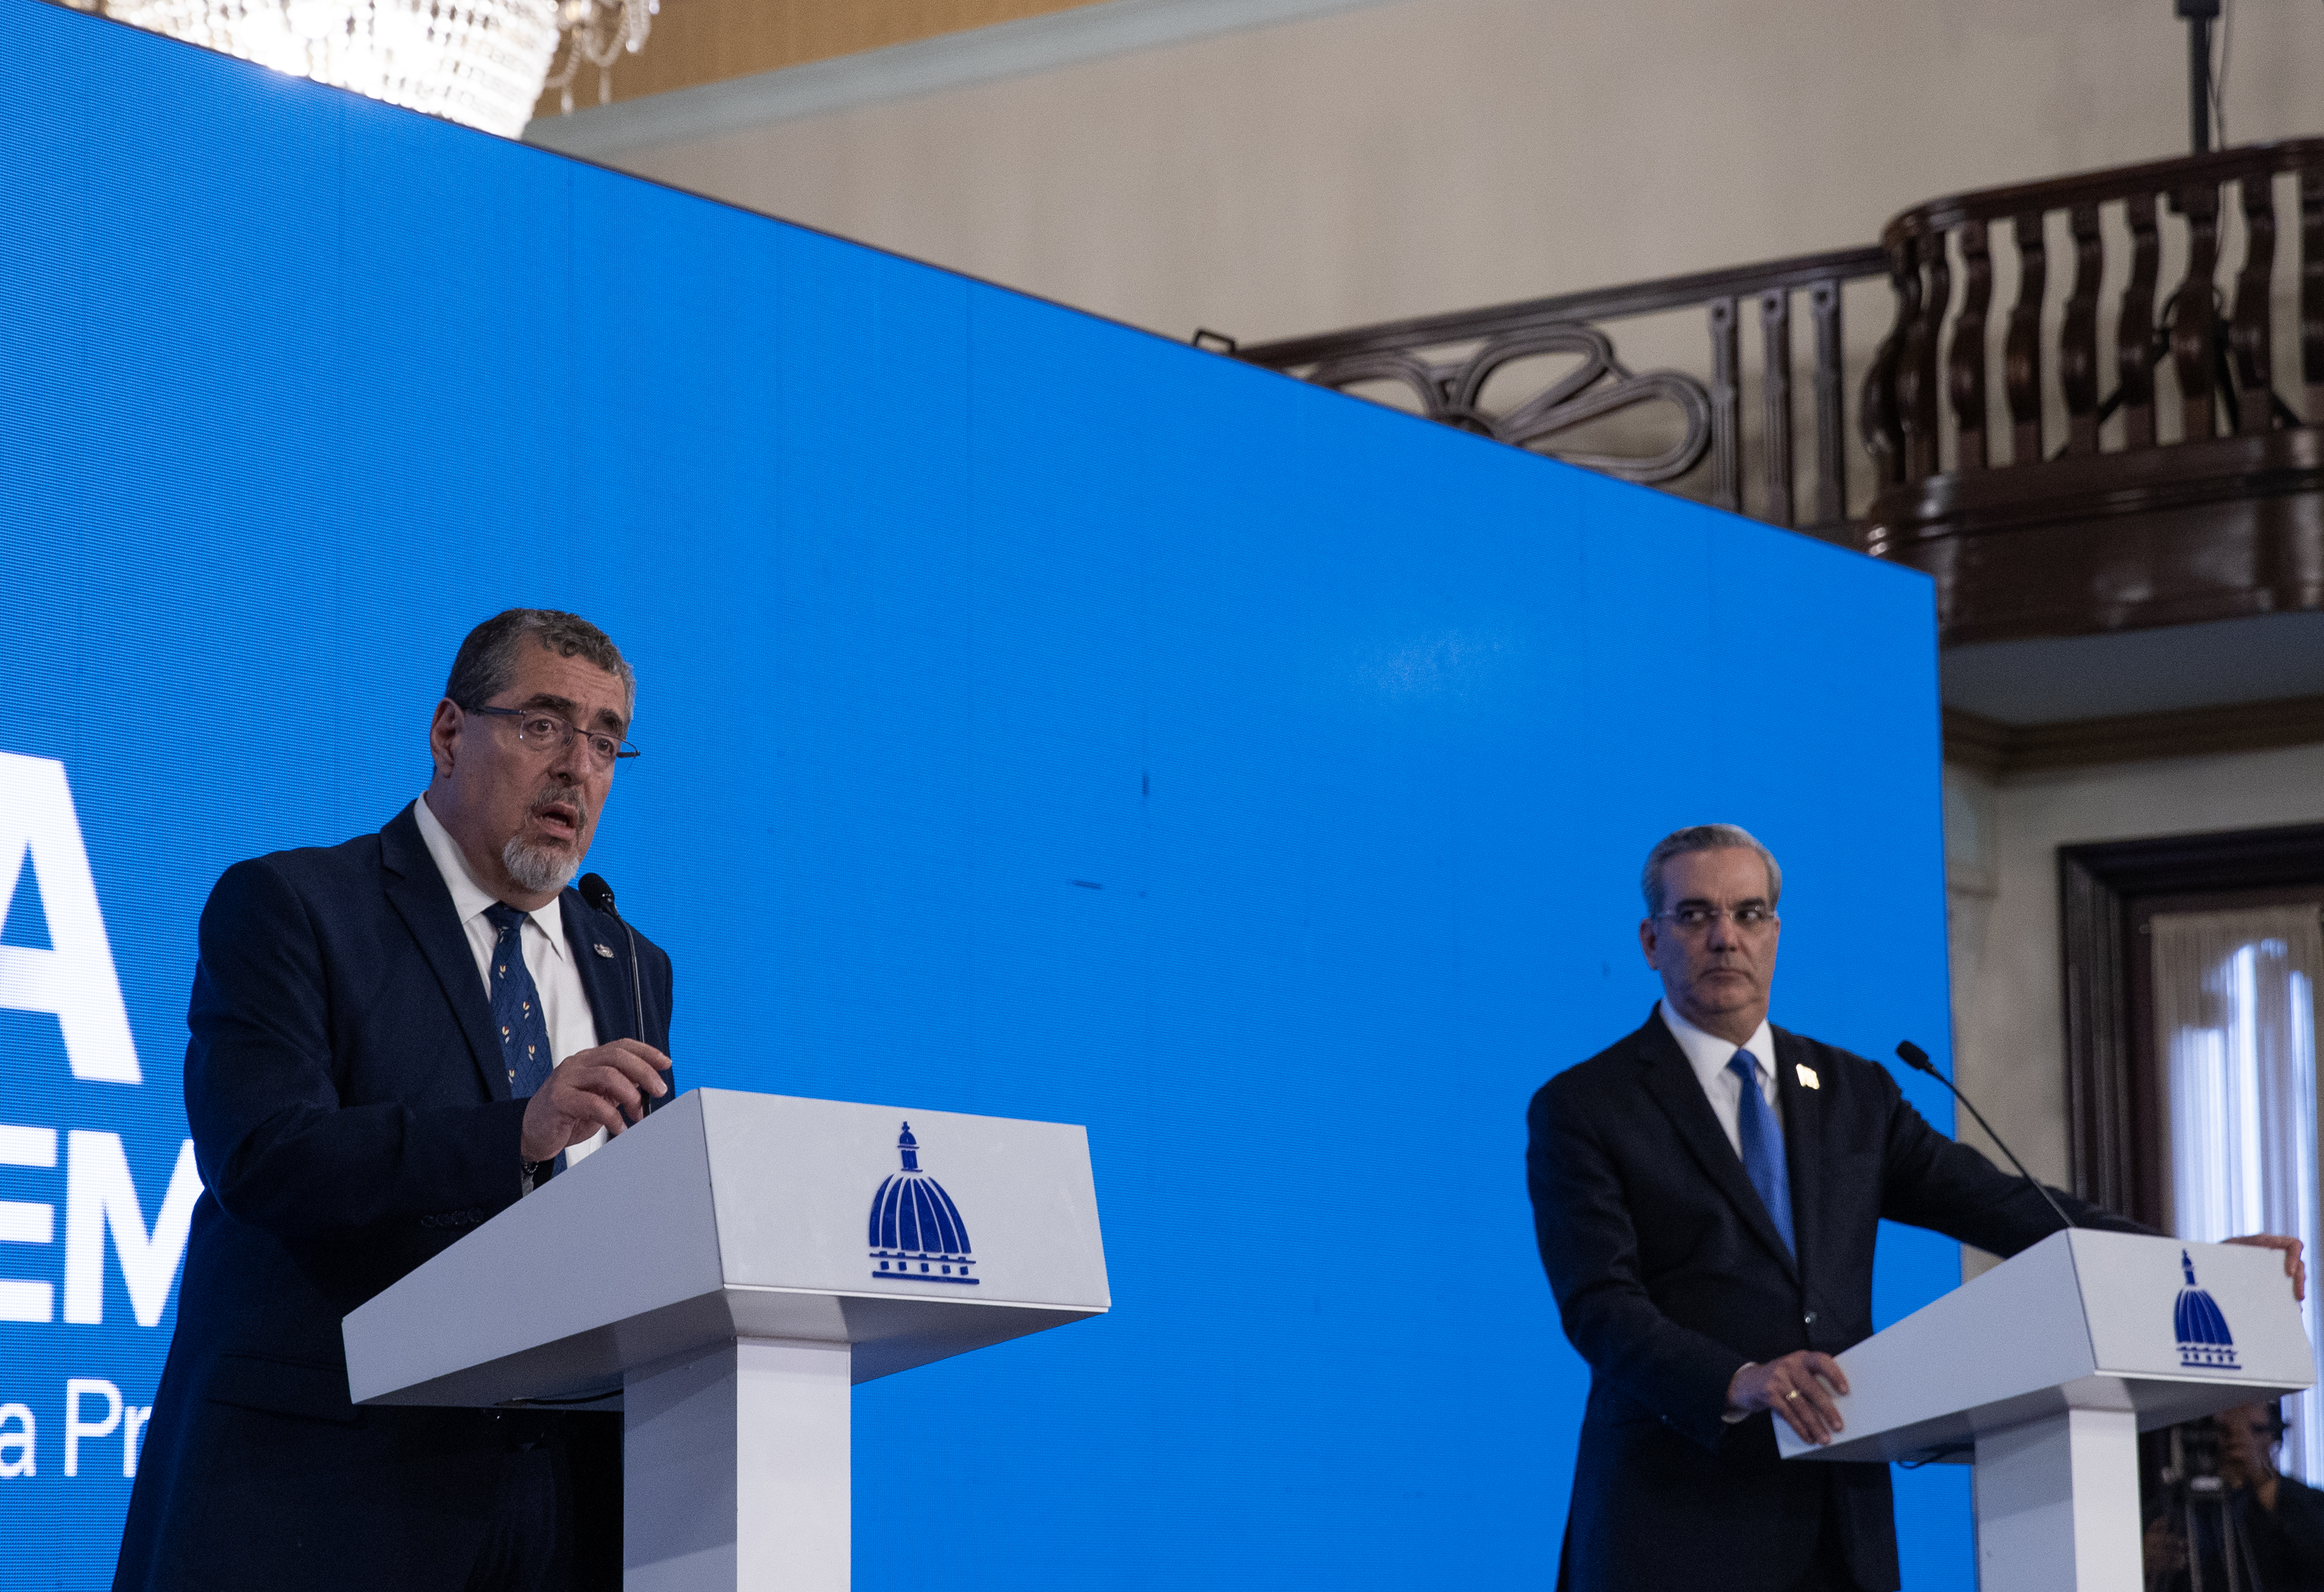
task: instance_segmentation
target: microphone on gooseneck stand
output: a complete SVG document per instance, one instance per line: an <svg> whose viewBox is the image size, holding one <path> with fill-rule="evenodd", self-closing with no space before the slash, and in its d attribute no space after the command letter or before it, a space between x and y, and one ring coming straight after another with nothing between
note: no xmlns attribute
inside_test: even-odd
<svg viewBox="0 0 2324 1592"><path fill-rule="evenodd" d="M634 930L616 910L614 893L601 875L592 873L583 875L576 883L576 888L586 902L593 908L613 917L622 925L627 940L632 983L634 1021L638 1040L645 1043L646 1030L643 1014L642 988ZM647 1094L643 1098L641 1115L650 1114L660 1101Z"/></svg>
<svg viewBox="0 0 2324 1592"><path fill-rule="evenodd" d="M2020 1174L2044 1199L2067 1230L2078 1226L2058 1203L2048 1189L2034 1178L2013 1151L2000 1138L1973 1104L1937 1069L1920 1047L1907 1041L1898 1043L1895 1053L1909 1066L1935 1078L1948 1088L2009 1160Z"/></svg>

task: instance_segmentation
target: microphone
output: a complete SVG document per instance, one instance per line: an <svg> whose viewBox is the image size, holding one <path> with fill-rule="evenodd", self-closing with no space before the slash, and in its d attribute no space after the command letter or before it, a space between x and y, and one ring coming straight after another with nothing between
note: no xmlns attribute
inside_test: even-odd
<svg viewBox="0 0 2324 1592"><path fill-rule="evenodd" d="M594 909L613 917L622 925L627 940L632 981L634 1025L640 1041L644 1042L647 1031L643 1018L642 988L634 930L616 910L614 892L601 875L590 872L576 881L576 888L586 902ZM660 1100L646 1094L642 1098L641 1117L651 1113Z"/></svg>
<svg viewBox="0 0 2324 1592"><path fill-rule="evenodd" d="M1923 1050L1909 1041L1897 1044L1895 1052L1909 1067L1935 1078L1951 1092L1960 1104L1968 1109L1977 1123L2001 1149L2020 1174L2043 1198L2061 1221L2063 1229L2071 1229L2077 1226L2058 1203L2048 1189L2033 1177L2016 1155L2001 1139L1973 1104L1935 1067Z"/></svg>

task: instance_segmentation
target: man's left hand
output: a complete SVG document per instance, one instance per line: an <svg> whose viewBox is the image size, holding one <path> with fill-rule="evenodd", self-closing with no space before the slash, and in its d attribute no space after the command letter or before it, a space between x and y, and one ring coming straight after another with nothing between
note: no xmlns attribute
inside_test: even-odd
<svg viewBox="0 0 2324 1592"><path fill-rule="evenodd" d="M1834 1399L1849 1392L1847 1374L1830 1355L1801 1349L1766 1365L1747 1364L1734 1374L1729 1388L1729 1409L1747 1412L1769 1410L1787 1423L1803 1441L1826 1447L1845 1425Z"/></svg>
<svg viewBox="0 0 2324 1592"><path fill-rule="evenodd" d="M2305 1301L2305 1269L2301 1240L2295 1236L2261 1234L2229 1238L2227 1243L2242 1245L2276 1249L2283 1253L2285 1274L2292 1279L2296 1300Z"/></svg>
<svg viewBox="0 0 2324 1592"><path fill-rule="evenodd" d="M669 1071L672 1061L662 1052L637 1040L624 1038L566 1058L528 1100L521 1128L521 1154L527 1162L544 1162L604 1128L612 1138L645 1115L648 1096L667 1096L669 1086L659 1074Z"/></svg>

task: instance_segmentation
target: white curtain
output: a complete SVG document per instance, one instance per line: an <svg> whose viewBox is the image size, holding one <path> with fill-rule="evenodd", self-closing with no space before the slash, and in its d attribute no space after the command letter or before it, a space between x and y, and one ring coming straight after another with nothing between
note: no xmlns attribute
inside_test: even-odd
<svg viewBox="0 0 2324 1592"><path fill-rule="evenodd" d="M2155 916L2150 921L2156 1029L2166 1072L2173 1219L2178 1236L2208 1243L2257 1231L2294 1234L2305 1240L2312 1264L2319 1257L2318 1110L2314 1035L2316 983L2324 974L2324 930L2315 904ZM2324 1390L2312 1389L2295 1401L2282 1468L2312 1483L2324 1476ZM2312 1287L2304 1310L2310 1343L2324 1340L2319 1293Z"/></svg>

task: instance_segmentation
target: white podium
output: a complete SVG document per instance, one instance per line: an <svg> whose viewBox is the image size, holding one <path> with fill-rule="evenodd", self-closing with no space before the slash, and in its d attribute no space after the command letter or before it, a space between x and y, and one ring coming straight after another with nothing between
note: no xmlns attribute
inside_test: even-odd
<svg viewBox="0 0 2324 1592"><path fill-rule="evenodd" d="M1110 1301L1084 1131L1074 1126L715 1090L685 1094L356 1310L343 1323L352 1397L360 1403L616 1409L624 1414L625 1592L844 1592L850 1579L850 1385L1106 1311Z"/></svg>
<svg viewBox="0 0 2324 1592"><path fill-rule="evenodd" d="M1853 1391L1839 1402L1846 1430L1828 1449L1803 1443L1779 1419L1775 1433L1785 1458L1973 1462L1981 1592L2113 1592L2143 1586L2136 1445L2139 1432L2307 1388L2316 1380L2314 1362L2279 1252L2078 1229L2055 1235L1838 1356Z"/></svg>

